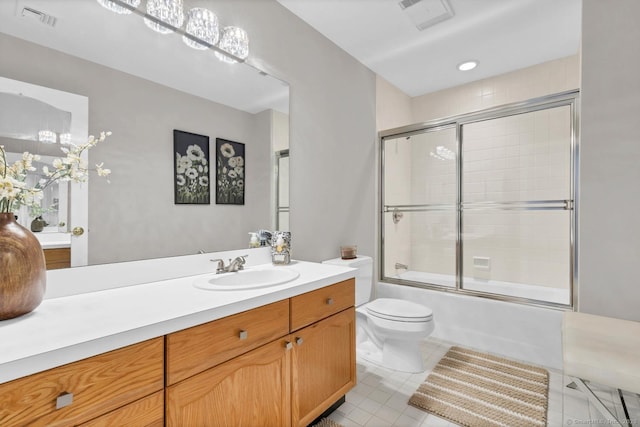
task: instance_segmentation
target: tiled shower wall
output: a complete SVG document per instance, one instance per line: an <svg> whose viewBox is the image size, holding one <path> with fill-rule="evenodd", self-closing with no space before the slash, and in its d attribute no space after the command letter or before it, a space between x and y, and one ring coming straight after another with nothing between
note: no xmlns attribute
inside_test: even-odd
<svg viewBox="0 0 640 427"><path fill-rule="evenodd" d="M463 192L465 201L498 201L557 200L569 198L569 182L568 107L468 125L463 129L465 142ZM564 211L545 212L487 211L467 211L463 219L465 240L463 263L464 276L564 288L568 287L569 247L569 213ZM386 204L452 204L456 201L455 160L447 157L447 150L455 151L455 130L444 130L395 140L387 145L385 155L385 174ZM415 122L455 115L577 88L579 63L577 55L482 81L412 99ZM385 214L385 270L387 275L393 274L395 262L408 263L411 270L448 274L455 274L455 212L450 212L404 213L404 218L397 224L391 223L391 213ZM473 256L490 258L490 268L478 268L473 265Z"/></svg>

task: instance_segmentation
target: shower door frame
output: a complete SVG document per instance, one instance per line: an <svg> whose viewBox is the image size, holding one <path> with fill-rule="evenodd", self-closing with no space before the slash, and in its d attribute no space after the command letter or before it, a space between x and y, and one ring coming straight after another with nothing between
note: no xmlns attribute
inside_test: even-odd
<svg viewBox="0 0 640 427"><path fill-rule="evenodd" d="M579 154L579 97L580 91L576 89L520 102L512 103L479 111L386 130L378 133L380 159L379 170L379 225L379 278L384 282L436 290L497 300L565 310L577 307L578 271L578 212ZM569 199L553 201L517 202L520 206L504 206L500 209L538 210L561 209L570 212L569 241L569 303L565 304L467 289L462 287L463 238L462 234L464 205L462 201L463 189L462 127L468 124L564 106L570 107L570 158ZM454 207L456 214L456 251L455 269L456 283L455 287L399 279L385 275L385 227L384 214L395 209L399 212L422 212L435 210L450 209L451 205L400 205L388 206L385 202L385 140L393 139L445 129L455 127L456 149L456 178L457 190L456 203ZM489 207L510 204L506 202L476 202L472 205L482 205Z"/></svg>

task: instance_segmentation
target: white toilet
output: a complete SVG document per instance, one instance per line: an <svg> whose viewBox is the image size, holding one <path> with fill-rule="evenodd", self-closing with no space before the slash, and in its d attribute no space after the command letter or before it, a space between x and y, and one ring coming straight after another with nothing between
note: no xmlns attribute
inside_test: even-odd
<svg viewBox="0 0 640 427"><path fill-rule="evenodd" d="M356 324L357 356L387 368L399 371L416 373L424 371L423 363L419 346L421 341L432 333L434 326L432 310L420 304L401 299L381 298L370 301L373 287L373 262L371 257L358 255L356 259L346 260L339 258L324 261L324 263L350 267L359 269L356 275Z"/></svg>

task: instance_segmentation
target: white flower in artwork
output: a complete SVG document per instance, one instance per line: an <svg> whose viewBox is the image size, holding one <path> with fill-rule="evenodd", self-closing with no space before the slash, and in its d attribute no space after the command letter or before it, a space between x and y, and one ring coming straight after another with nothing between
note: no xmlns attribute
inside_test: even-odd
<svg viewBox="0 0 640 427"><path fill-rule="evenodd" d="M239 187L243 187L244 183L244 181L242 180L238 180L236 183L237 186Z"/></svg>
<svg viewBox="0 0 640 427"><path fill-rule="evenodd" d="M236 178L237 176L237 172L236 174L235 170L232 170L228 172L228 176L231 178Z"/></svg>
<svg viewBox="0 0 640 427"><path fill-rule="evenodd" d="M176 181L177 185L182 186L186 184L186 180L184 176L182 175L177 175L176 177Z"/></svg>
<svg viewBox="0 0 640 427"><path fill-rule="evenodd" d="M209 181L208 177L204 176L203 176L199 178L199 183L200 185L205 187L209 185Z"/></svg>
<svg viewBox="0 0 640 427"><path fill-rule="evenodd" d="M227 143L221 145L220 150L224 157L230 158L234 156L235 152L231 144Z"/></svg>
<svg viewBox="0 0 640 427"><path fill-rule="evenodd" d="M192 168L190 168L186 170L185 174L187 178L191 179L195 179L198 177L198 173L196 169Z"/></svg>
<svg viewBox="0 0 640 427"><path fill-rule="evenodd" d="M239 156L237 156L236 158L235 156L236 162L236 166L240 167L244 166L244 161L243 157Z"/></svg>
<svg viewBox="0 0 640 427"><path fill-rule="evenodd" d="M244 168L242 167L236 167L234 170L239 177L243 177L244 173Z"/></svg>
<svg viewBox="0 0 640 427"><path fill-rule="evenodd" d="M187 156L190 160L195 161L201 160L204 159L205 155L203 151L200 146L196 145L189 145L186 151Z"/></svg>
<svg viewBox="0 0 640 427"><path fill-rule="evenodd" d="M228 162L229 167L234 168L237 166L237 161L238 157L233 157L229 159Z"/></svg>

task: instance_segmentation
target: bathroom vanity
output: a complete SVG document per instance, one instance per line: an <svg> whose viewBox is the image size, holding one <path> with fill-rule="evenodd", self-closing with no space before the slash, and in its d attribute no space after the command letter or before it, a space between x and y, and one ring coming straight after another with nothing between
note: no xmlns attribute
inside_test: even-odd
<svg viewBox="0 0 640 427"><path fill-rule="evenodd" d="M49 270L54 269L69 268L71 265L71 233L55 232L44 232L34 233L40 243L45 255L46 268Z"/></svg>
<svg viewBox="0 0 640 427"><path fill-rule="evenodd" d="M61 426L66 425L109 426L124 423L129 426L247 425L258 426L306 426L330 407L355 385L354 269L298 261L286 267L301 273L297 279L283 284L247 290L208 291L193 286L194 279L202 275L179 277L115 288L107 284L104 289L47 299L33 313L0 324L0 426L33 425ZM188 261L211 271L210 254L190 256ZM249 269L263 261L268 251L252 250ZM178 261L174 258L164 260L165 266ZM88 266L77 276L87 275Z"/></svg>

